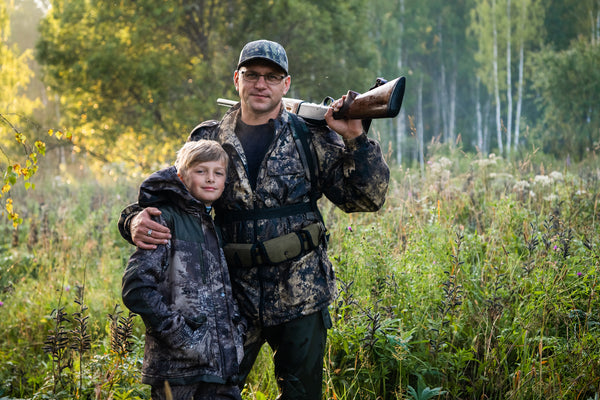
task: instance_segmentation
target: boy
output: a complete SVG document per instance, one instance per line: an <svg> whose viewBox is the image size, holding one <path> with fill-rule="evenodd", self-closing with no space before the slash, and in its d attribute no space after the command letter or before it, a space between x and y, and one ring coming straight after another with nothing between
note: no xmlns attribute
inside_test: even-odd
<svg viewBox="0 0 600 400"><path fill-rule="evenodd" d="M239 363L243 355L243 329L237 306L234 301L227 267L210 211L212 203L220 197L224 189L227 173L228 155L216 141L201 140L187 143L180 149L174 166L152 174L141 186L138 202L145 207L154 206L161 210L160 223L172 230L172 237L168 243L153 250L137 249L130 259L123 278L122 295L124 303L131 311L140 315L146 326L145 352L142 371L142 382L151 385L152 400L167 399L166 381L175 400L225 399L241 400L237 383Z"/></svg>

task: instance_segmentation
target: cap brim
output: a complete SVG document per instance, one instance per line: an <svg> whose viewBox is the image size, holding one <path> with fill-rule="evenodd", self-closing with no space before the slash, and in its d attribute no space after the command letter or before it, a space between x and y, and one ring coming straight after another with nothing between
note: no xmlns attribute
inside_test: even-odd
<svg viewBox="0 0 600 400"><path fill-rule="evenodd" d="M251 62L256 61L263 61L269 64L271 64L277 67L283 71L287 75L288 75L288 71L283 67L274 61L268 58L264 57L252 57L245 60L238 65L237 68L238 69L243 66Z"/></svg>

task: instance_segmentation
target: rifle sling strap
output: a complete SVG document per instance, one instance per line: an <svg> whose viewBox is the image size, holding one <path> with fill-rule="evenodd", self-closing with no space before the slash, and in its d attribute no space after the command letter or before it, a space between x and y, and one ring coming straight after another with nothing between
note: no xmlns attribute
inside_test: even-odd
<svg viewBox="0 0 600 400"><path fill-rule="evenodd" d="M310 193L310 203L313 210L322 223L323 221L322 216L318 208L317 203L319 196L318 191L315 189L318 183L317 176L317 161L314 152L310 150L309 140L310 132L305 122L301 121L297 114L289 113L292 124L292 134L294 139L307 175L309 177L312 187Z"/></svg>

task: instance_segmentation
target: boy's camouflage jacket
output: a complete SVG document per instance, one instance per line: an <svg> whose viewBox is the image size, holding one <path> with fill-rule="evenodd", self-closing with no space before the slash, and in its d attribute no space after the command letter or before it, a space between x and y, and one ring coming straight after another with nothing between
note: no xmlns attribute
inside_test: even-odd
<svg viewBox="0 0 600 400"><path fill-rule="evenodd" d="M124 303L131 311L140 315L146 326L146 339L143 366L143 382L152 385L163 385L166 379L172 385L186 385L203 382L236 384L239 365L243 352L242 321L233 297L230 279L215 227L203 204L192 197L178 177L174 166L151 175L140 187L139 205L143 207L155 206L162 210L161 223L171 229L172 237L168 245L160 245L154 250L137 249L131 257L123 278L122 295Z"/></svg>

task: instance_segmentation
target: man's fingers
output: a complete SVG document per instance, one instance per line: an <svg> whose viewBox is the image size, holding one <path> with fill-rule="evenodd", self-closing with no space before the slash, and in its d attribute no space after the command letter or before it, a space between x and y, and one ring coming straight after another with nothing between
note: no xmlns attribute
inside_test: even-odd
<svg viewBox="0 0 600 400"><path fill-rule="evenodd" d="M161 211L158 208L154 207L147 207L149 208L145 208L141 213L146 212L153 216L157 216L161 215Z"/></svg>
<svg viewBox="0 0 600 400"><path fill-rule="evenodd" d="M142 239L146 239L145 241L152 243L158 244L165 243L171 237L170 232L168 229L165 231L161 229L161 230L149 228L150 229L138 231L137 235ZM165 227L161 225L159 223L158 227L163 228Z"/></svg>
<svg viewBox="0 0 600 400"><path fill-rule="evenodd" d="M170 229L161 224L155 221L151 220L144 220L139 226L141 234L145 234L148 236L163 238L170 238ZM158 234L164 234L162 236Z"/></svg>
<svg viewBox="0 0 600 400"><path fill-rule="evenodd" d="M168 228L153 220L152 221L152 216L157 216L161 214L160 210L154 207L150 207L143 210L143 211L133 218L130 228L133 243L141 249L153 249L160 244L166 244L171 237L170 232Z"/></svg>
<svg viewBox="0 0 600 400"><path fill-rule="evenodd" d="M143 242L138 242L134 241L134 245L135 243L137 247L144 250L152 250L156 249L157 246L156 245L146 244Z"/></svg>
<svg viewBox="0 0 600 400"><path fill-rule="evenodd" d="M144 233L139 231L132 236L132 240L135 245L143 249L152 249L156 248L156 245L165 244L167 243L170 237L170 233L163 233L149 230Z"/></svg>

